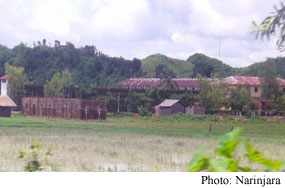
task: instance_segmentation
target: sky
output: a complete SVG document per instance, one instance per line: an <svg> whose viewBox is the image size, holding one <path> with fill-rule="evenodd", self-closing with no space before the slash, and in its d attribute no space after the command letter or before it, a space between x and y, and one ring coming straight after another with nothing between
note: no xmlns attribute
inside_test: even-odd
<svg viewBox="0 0 285 188"><path fill-rule="evenodd" d="M253 20L259 23L273 10L273 5L278 5L280 0L154 0L0 0L0 44L12 48L22 42L33 47L33 42L46 39L48 44L53 46L56 39L62 43L71 42L77 47L88 45L95 45L98 50L111 56L123 57L127 59L137 58L141 59L153 54L159 53L171 57L185 60L195 53L201 53L221 60L225 63L235 67L242 67L265 60L269 57L283 56L283 52L279 52L275 44L276 40L274 36L269 40L256 39L255 35L251 34Z"/></svg>

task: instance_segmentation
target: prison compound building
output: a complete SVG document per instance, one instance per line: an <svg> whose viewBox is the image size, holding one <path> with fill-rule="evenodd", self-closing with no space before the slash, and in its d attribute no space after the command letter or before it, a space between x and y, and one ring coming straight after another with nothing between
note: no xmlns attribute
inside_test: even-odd
<svg viewBox="0 0 285 188"><path fill-rule="evenodd" d="M88 120L86 119L104 120L106 119L107 109L107 105L106 101L100 100L78 99L56 98L41 98L24 97L22 100L22 110L23 114L28 116L49 117L54 117L70 119L70 118L77 119Z"/></svg>

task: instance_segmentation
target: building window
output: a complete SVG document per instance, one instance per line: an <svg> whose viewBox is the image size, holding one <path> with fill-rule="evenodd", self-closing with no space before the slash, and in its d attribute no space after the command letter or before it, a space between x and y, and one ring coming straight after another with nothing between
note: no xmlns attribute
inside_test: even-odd
<svg viewBox="0 0 285 188"><path fill-rule="evenodd" d="M3 78L2 83L6 83L6 79L4 79Z"/></svg>
<svg viewBox="0 0 285 188"><path fill-rule="evenodd" d="M26 111L28 108L28 104L26 102L25 107Z"/></svg>
<svg viewBox="0 0 285 188"><path fill-rule="evenodd" d="M256 94L258 91L258 87L255 87L254 90Z"/></svg>

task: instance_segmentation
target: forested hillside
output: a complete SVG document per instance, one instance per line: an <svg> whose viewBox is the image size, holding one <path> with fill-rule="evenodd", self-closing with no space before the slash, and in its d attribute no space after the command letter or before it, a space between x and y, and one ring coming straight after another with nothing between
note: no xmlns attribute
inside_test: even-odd
<svg viewBox="0 0 285 188"><path fill-rule="evenodd" d="M133 76L141 76L141 64L139 59L133 59L132 61L124 59L125 58L110 57L100 52L93 46L86 46L81 48L77 48L71 43L66 43L66 45L61 45L58 41L54 47L50 47L45 44L45 40L43 43L39 42L32 48L21 43L12 49L10 49L0 44L0 75L5 74L4 65L7 61L12 65L20 67L24 67L28 82L35 84L44 85L57 72L61 72L64 70L68 70L72 75L73 82L80 86L111 86L115 83L126 79Z"/></svg>
<svg viewBox="0 0 285 188"><path fill-rule="evenodd" d="M22 43L10 49L0 44L0 76L5 74L5 68L4 64L8 62L12 65L19 67L24 67L28 82L32 84L44 85L52 78L55 73L67 70L71 73L73 82L79 86L93 86L108 87L112 86L117 82L136 76L137 77L198 77L196 76L221 78L233 75L248 75L257 76L260 71L270 68L276 69L277 76L285 78L285 57L269 58L264 62L256 63L248 67L240 68L234 68L217 59L208 57L202 54L195 54L189 57L186 61L172 58L159 54L151 55L140 61L139 59L127 60L121 57L111 57L97 50L95 46L88 46L77 48L71 43L67 43L62 46L59 41L55 41L55 45L52 47L46 45L46 41L34 43L34 47L29 47Z"/></svg>
<svg viewBox="0 0 285 188"><path fill-rule="evenodd" d="M195 77L199 76L211 78L222 78L234 75L247 76L258 76L259 73L269 68L275 70L278 77L285 78L285 57L269 58L266 61L262 62L255 63L247 67L239 68L234 68L228 65L217 59L209 57L203 54L196 53L188 58L186 61L182 60L175 59L159 54L151 55L142 60L142 71L145 72L145 77L155 77L156 73L156 68L160 65L166 66L176 74L176 77Z"/></svg>
<svg viewBox="0 0 285 188"><path fill-rule="evenodd" d="M208 77L208 78L212 77L219 78L223 78L229 76L236 74L235 73L234 69L230 66L217 59L213 58L211 58L203 54L196 53L188 58L187 61L189 63L193 65L193 72L192 77L197 77L197 75L201 75L203 77Z"/></svg>

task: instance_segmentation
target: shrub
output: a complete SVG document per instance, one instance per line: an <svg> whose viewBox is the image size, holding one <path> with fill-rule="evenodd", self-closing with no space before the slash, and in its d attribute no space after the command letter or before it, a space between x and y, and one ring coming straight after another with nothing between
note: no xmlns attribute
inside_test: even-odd
<svg viewBox="0 0 285 188"><path fill-rule="evenodd" d="M47 162L47 156L51 155L51 148L49 148L47 152L42 156L40 155L40 151L42 148L42 146L38 144L32 144L30 147L30 151L26 152L20 152L20 155L17 157L26 161L26 165L24 166L24 170L28 172L32 172L39 171L43 170L43 166L42 166L45 161L46 164ZM43 158L45 158L44 162L43 160Z"/></svg>
<svg viewBox="0 0 285 188"><path fill-rule="evenodd" d="M220 117L216 115L196 115L198 116L193 115L178 113L176 114L170 115L171 119L175 120L188 121L212 121L216 122L220 120Z"/></svg>
<svg viewBox="0 0 285 188"><path fill-rule="evenodd" d="M145 104L147 105L142 105L138 107L138 111L139 115L144 117L145 116L151 116L152 114L150 111L150 104Z"/></svg>
<svg viewBox="0 0 285 188"><path fill-rule="evenodd" d="M215 151L218 157L218 159L211 157L205 157L204 155L206 150L204 147L194 154L190 162L188 171L193 172L201 171L206 170L213 172L224 172L229 171L234 172L243 171L241 172L259 171L263 170L253 169L247 166L239 166L239 160L234 160L233 155L238 145L243 142L247 153L244 156L252 162L257 163L265 167L265 171L269 172L270 171L280 171L285 170L285 161L268 159L263 156L261 152L260 152L255 148L247 141L242 140L239 136L240 136L242 129L240 128L235 128L233 131L225 135L220 141Z"/></svg>
<svg viewBox="0 0 285 188"><path fill-rule="evenodd" d="M108 115L111 117L132 117L133 115L133 113L131 112L122 112L118 113L112 113Z"/></svg>
<svg viewBox="0 0 285 188"><path fill-rule="evenodd" d="M246 121L253 122L266 122L269 120L265 118L260 116L249 116L251 117L247 117Z"/></svg>

